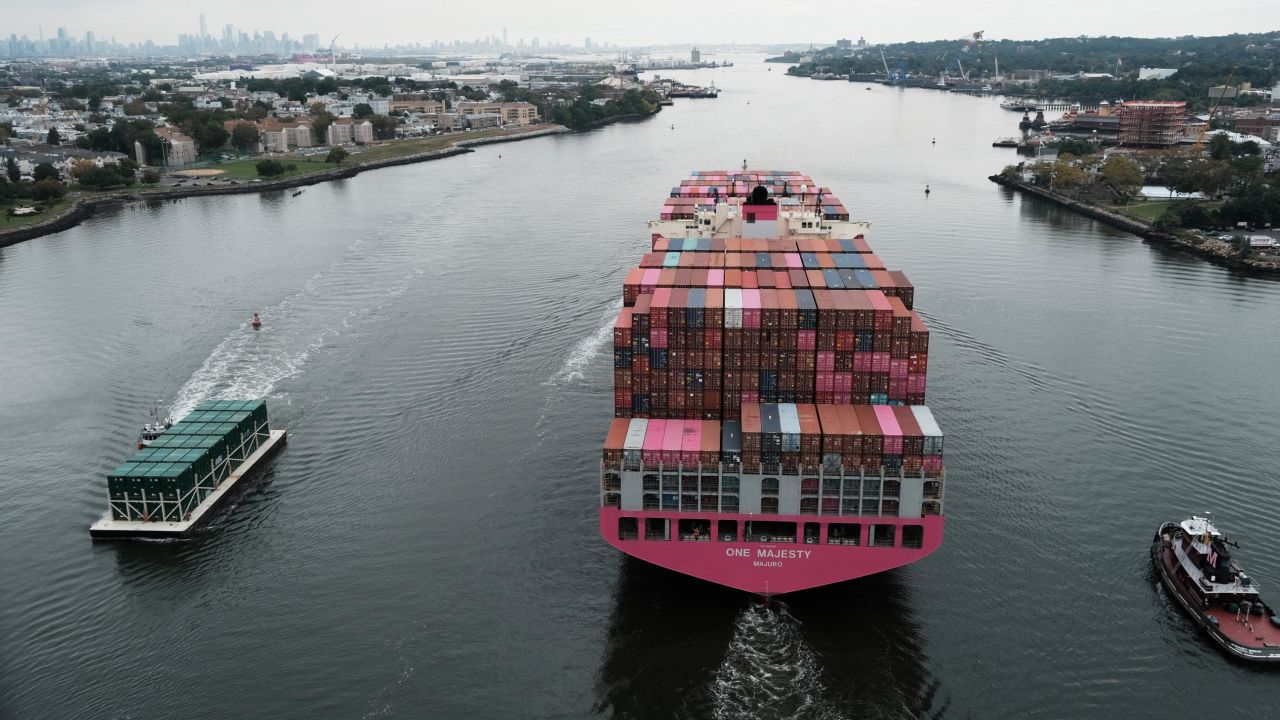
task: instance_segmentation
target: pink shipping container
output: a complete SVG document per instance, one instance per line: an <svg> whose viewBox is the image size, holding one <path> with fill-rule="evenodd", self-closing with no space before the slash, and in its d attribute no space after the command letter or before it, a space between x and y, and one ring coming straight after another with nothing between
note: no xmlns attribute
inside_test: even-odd
<svg viewBox="0 0 1280 720"><path fill-rule="evenodd" d="M641 282L641 292L648 293L652 293L656 291L660 274L660 270L656 268L645 269Z"/></svg>
<svg viewBox="0 0 1280 720"><path fill-rule="evenodd" d="M884 438L883 455L902 455L902 432L892 408L884 405L877 405L873 407Z"/></svg>
<svg viewBox="0 0 1280 720"><path fill-rule="evenodd" d="M912 373L907 376L907 393L918 393L922 394L926 393L926 375L923 373Z"/></svg>
<svg viewBox="0 0 1280 720"><path fill-rule="evenodd" d="M744 289L742 293L743 305L743 327L747 329L759 329L761 326L761 292L757 289Z"/></svg>
<svg viewBox="0 0 1280 720"><path fill-rule="evenodd" d="M904 379L908 376L908 359L898 359L890 358L890 364L889 371L891 379L901 378Z"/></svg>
<svg viewBox="0 0 1280 720"><path fill-rule="evenodd" d="M666 428L667 420L663 419L650 419L647 426L642 449L642 460L645 465L651 465L655 466L662 461L662 451Z"/></svg>
<svg viewBox="0 0 1280 720"><path fill-rule="evenodd" d="M815 350L816 344L816 330L797 330L797 349L802 350L811 351Z"/></svg>
<svg viewBox="0 0 1280 720"><path fill-rule="evenodd" d="M659 349L664 349L668 347L668 329L664 327L662 328L654 328L650 330L650 346Z"/></svg>
<svg viewBox="0 0 1280 720"><path fill-rule="evenodd" d="M699 462L702 442L702 421L685 421L683 431L681 452L679 461L687 468L696 466Z"/></svg>
<svg viewBox="0 0 1280 720"><path fill-rule="evenodd" d="M935 476L939 475L942 471L943 463L943 459L941 455L927 455L923 457L923 469L926 475Z"/></svg>
<svg viewBox="0 0 1280 720"><path fill-rule="evenodd" d="M871 372L884 373L889 372L890 368L890 362L891 358L889 352L875 352L870 354L872 355L872 365Z"/></svg>
<svg viewBox="0 0 1280 720"><path fill-rule="evenodd" d="M684 420L668 420L665 429L661 458L664 465L671 466L677 465L680 461L683 440Z"/></svg>
<svg viewBox="0 0 1280 720"><path fill-rule="evenodd" d="M707 285L710 287L723 287L724 283L724 269L713 269L708 271L707 280Z"/></svg>
<svg viewBox="0 0 1280 720"><path fill-rule="evenodd" d="M835 352L831 351L818 351L816 360L818 372L834 372L835 368Z"/></svg>
<svg viewBox="0 0 1280 720"><path fill-rule="evenodd" d="M872 372L873 368L873 362L872 353L868 352L855 352L853 356L853 372L866 373Z"/></svg>

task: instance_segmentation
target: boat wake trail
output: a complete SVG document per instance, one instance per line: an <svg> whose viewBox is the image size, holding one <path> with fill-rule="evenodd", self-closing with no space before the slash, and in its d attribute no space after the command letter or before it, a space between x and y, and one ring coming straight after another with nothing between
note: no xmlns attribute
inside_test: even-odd
<svg viewBox="0 0 1280 720"><path fill-rule="evenodd" d="M718 720L757 719L835 720L844 716L825 699L818 657L804 637L800 623L781 606L769 608L755 604L744 609L737 619L733 636L713 680L712 694L712 717Z"/></svg>
<svg viewBox="0 0 1280 720"><path fill-rule="evenodd" d="M291 338L285 338L263 331L253 334L248 333L247 324L243 324L236 331L221 342L193 375L179 390L173 403L172 412L173 417L182 417L193 409L199 402L209 399L267 397L278 383L299 373L309 355L322 346L326 335L338 333L332 330L323 332L311 338L301 347L288 345Z"/></svg>
<svg viewBox="0 0 1280 720"><path fill-rule="evenodd" d="M611 340L614 323L622 306L623 299L619 298L614 301L602 312L601 323L595 332L577 343L559 369L543 385L555 386L583 381L585 373L591 362Z"/></svg>
<svg viewBox="0 0 1280 720"><path fill-rule="evenodd" d="M314 276L296 293L261 311L265 326L254 332L246 321L223 339L187 382L179 389L171 405L172 415L180 418L204 400L271 396L278 384L301 373L309 357L334 338L350 332L408 290L424 272L419 268L406 269L394 246L366 247L363 242L356 242L348 254Z"/></svg>

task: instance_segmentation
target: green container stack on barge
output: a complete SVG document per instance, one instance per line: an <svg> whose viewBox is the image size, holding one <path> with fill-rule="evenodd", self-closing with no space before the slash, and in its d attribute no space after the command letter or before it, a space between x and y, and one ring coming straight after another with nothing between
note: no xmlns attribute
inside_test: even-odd
<svg viewBox="0 0 1280 720"><path fill-rule="evenodd" d="M183 537L198 525L223 499L240 478L284 441L286 431L270 429L265 401L259 400L216 400L203 402L179 422L170 427L108 475L109 510L105 516L91 527L90 534L97 539L119 539L141 537Z"/></svg>

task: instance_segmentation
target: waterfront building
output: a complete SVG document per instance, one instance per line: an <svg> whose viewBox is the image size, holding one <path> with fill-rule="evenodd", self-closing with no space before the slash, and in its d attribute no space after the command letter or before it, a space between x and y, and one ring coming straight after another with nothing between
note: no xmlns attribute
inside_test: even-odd
<svg viewBox="0 0 1280 720"><path fill-rule="evenodd" d="M181 166L195 162L197 154L196 144L192 138L171 127L158 127L153 131L162 140L164 148L164 162L166 166Z"/></svg>
<svg viewBox="0 0 1280 720"><path fill-rule="evenodd" d="M372 123L367 120L357 120L350 118L338 118L326 129L326 145L338 145L352 143L370 143L374 141L373 128Z"/></svg>
<svg viewBox="0 0 1280 720"><path fill-rule="evenodd" d="M1267 139L1267 132L1269 128L1280 127L1280 110L1243 110L1237 112L1234 117L1235 128L1238 132Z"/></svg>
<svg viewBox="0 0 1280 720"><path fill-rule="evenodd" d="M495 114L502 118L502 124L523 126L537 123L539 119L536 106L526 102L461 102L456 104L458 111L464 115Z"/></svg>
<svg viewBox="0 0 1280 720"><path fill-rule="evenodd" d="M443 113L447 110L446 105L443 101L433 100L428 93L404 93L402 94L393 94L389 103L389 108L388 112L395 111L434 113Z"/></svg>
<svg viewBox="0 0 1280 720"><path fill-rule="evenodd" d="M501 127L503 118L499 115L491 113L465 115L469 129L488 129Z"/></svg>
<svg viewBox="0 0 1280 720"><path fill-rule="evenodd" d="M325 141L327 145L333 146L352 143L354 139L352 126L352 122L350 118L339 118L330 124L326 130L326 137Z"/></svg>
<svg viewBox="0 0 1280 720"><path fill-rule="evenodd" d="M351 123L353 141L358 144L372 143L374 140L373 127L371 122L367 120L356 120Z"/></svg>
<svg viewBox="0 0 1280 720"><path fill-rule="evenodd" d="M1180 101L1131 100L1123 102L1115 113L1120 117L1119 128L1119 139L1121 144L1127 146L1154 147L1166 147L1176 144L1181 140L1186 122L1186 102Z"/></svg>

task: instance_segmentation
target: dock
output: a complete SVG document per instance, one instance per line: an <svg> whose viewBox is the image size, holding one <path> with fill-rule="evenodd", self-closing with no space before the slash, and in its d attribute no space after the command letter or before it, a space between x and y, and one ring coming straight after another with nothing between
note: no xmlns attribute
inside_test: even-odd
<svg viewBox="0 0 1280 720"><path fill-rule="evenodd" d="M132 521L112 519L108 513L90 527L90 536L95 540L163 539L181 539L189 537L201 524L209 519L241 482L247 476L264 460L276 452L286 441L287 432L283 430L270 431L268 438L251 454L192 511L187 519L180 521Z"/></svg>

